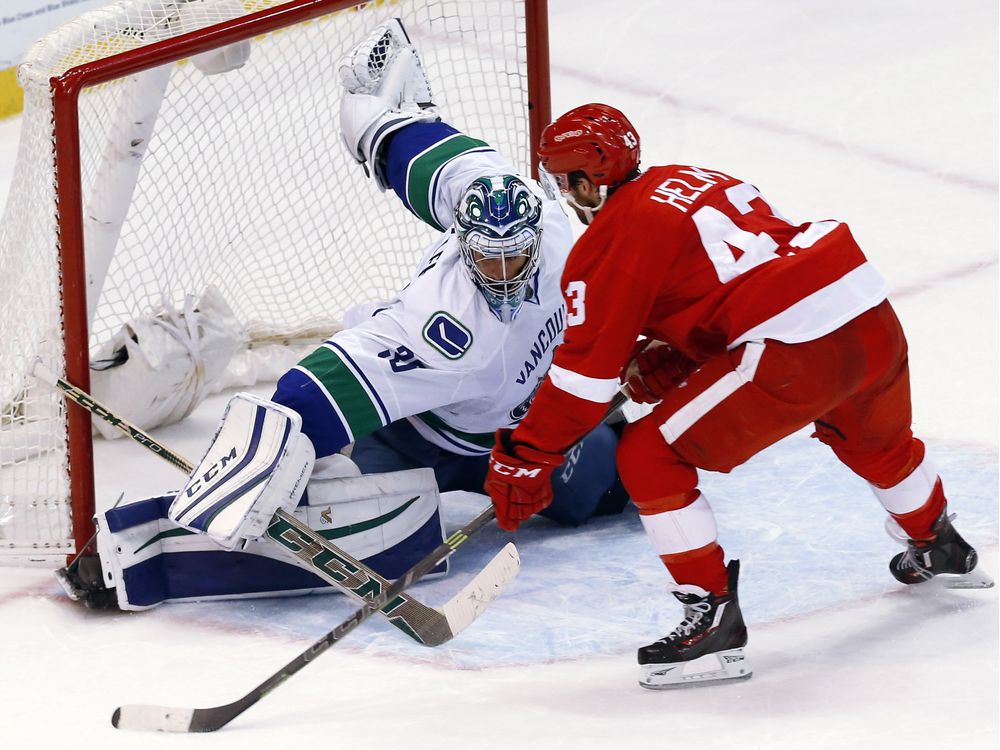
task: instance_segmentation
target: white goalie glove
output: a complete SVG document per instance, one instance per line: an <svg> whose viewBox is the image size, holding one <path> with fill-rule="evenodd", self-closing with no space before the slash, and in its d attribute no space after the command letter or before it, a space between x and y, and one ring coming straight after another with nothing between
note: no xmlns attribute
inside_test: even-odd
<svg viewBox="0 0 1000 750"><path fill-rule="evenodd" d="M301 433L301 417L294 411L269 401L241 392L230 400L217 433L207 452L169 508L168 517L175 523L190 530L206 534L224 548L231 550L241 547L246 541L261 536L276 511L280 509L291 510L296 506L307 484L315 459L315 452L311 441Z"/></svg>
<svg viewBox="0 0 1000 750"><path fill-rule="evenodd" d="M394 19L375 29L340 61L338 66L340 78L345 90L340 109L341 136L348 152L359 163L366 164L380 191L385 191L388 185L378 160L379 148L388 135L414 122L440 120L432 101L430 86L416 50L410 41L400 20Z"/></svg>

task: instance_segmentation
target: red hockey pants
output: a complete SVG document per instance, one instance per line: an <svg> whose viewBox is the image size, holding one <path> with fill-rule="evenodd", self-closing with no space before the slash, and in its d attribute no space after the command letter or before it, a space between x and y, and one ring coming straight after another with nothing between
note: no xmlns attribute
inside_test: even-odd
<svg viewBox="0 0 1000 750"><path fill-rule="evenodd" d="M618 446L617 459L622 481L647 522L653 516L687 508L699 499L697 468L727 473L770 445L813 422L816 437L831 447L840 461L876 487L895 487L924 460L924 444L912 435L906 338L888 300L829 334L809 342L790 344L769 340L745 344L700 366L683 386L669 391L650 415L627 427ZM726 585L722 551L715 542L699 544L714 535L714 518L709 532L684 534L684 518L676 517L667 533L676 542L661 555L677 583L693 583L720 592ZM912 537L927 533L945 503L938 481L933 494L939 496L916 512L894 516ZM683 550L687 538L696 546Z"/></svg>

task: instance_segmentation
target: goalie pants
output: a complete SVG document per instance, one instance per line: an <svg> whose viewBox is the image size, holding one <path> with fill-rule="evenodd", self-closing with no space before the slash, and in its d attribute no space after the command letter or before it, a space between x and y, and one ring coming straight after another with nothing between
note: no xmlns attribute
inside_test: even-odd
<svg viewBox="0 0 1000 750"><path fill-rule="evenodd" d="M842 463L869 482L877 498L912 538L925 538L946 504L940 480L926 459L924 445L911 432L911 407L906 338L891 305L885 301L831 333L812 341L790 344L769 340L747 343L701 365L682 387L670 390L650 414L627 427L618 446L617 460L623 483L636 504L647 533L677 584L693 584L721 594L726 587L726 572L711 507L698 490L698 468L727 473L773 443L812 423L815 429L813 436L827 444Z"/></svg>
<svg viewBox="0 0 1000 750"><path fill-rule="evenodd" d="M620 513L629 501L615 469L616 433L606 425L598 425L567 456L567 460L553 476L553 503L541 514L563 525L578 526L595 516ZM474 456L452 453L426 440L405 420L399 420L356 440L350 456L364 474L387 472L422 467L433 468L440 492L460 490L482 493L488 465L488 455Z"/></svg>

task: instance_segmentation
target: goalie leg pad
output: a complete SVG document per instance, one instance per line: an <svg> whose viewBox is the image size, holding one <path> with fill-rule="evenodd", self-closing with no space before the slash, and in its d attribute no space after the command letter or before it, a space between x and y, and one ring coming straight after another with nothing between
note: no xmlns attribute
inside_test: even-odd
<svg viewBox="0 0 1000 750"><path fill-rule="evenodd" d="M301 433L301 417L296 411L242 392L230 400L215 438L189 480L170 506L168 517L180 526L206 534L224 548L232 550L261 535L278 509L293 510L303 493L315 460L315 453L311 441Z"/></svg>
<svg viewBox="0 0 1000 750"><path fill-rule="evenodd" d="M166 602L281 596L336 592L304 564L291 558L269 539L250 540L242 551L223 551L210 539L177 526L166 516L173 495L132 502L98 514L98 550L106 589L114 589L119 609L142 610ZM437 486L429 469L363 477L325 478L321 469L310 483L307 499L314 498L318 505L300 505L293 514L342 549L388 579L398 577L438 546L444 538ZM433 572L439 575L447 573L447 560Z"/></svg>
<svg viewBox="0 0 1000 750"><path fill-rule="evenodd" d="M441 517L439 493L433 470L426 468L350 477L326 478L321 471L315 472L308 489L309 504L299 509L305 512L305 522L322 536L352 556L364 562L385 578L396 579L444 540L443 521ZM447 559L433 571L442 574L449 568Z"/></svg>
<svg viewBox="0 0 1000 750"><path fill-rule="evenodd" d="M122 610L144 610L164 602L177 601L193 601L301 594L332 590L319 578L286 561L282 552L273 545L259 541L249 543L243 552L225 552L209 538L178 526L169 520L167 513L173 494L134 502L99 514L97 544L106 588L114 590L118 606Z"/></svg>

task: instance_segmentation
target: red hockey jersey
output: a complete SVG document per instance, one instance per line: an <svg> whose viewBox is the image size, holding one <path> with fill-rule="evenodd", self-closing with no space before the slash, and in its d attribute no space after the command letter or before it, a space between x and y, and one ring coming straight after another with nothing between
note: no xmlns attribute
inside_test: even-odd
<svg viewBox="0 0 1000 750"><path fill-rule="evenodd" d="M561 281L567 305L566 334L543 385L514 438L551 452L565 449L598 423L618 386L618 375L640 334L668 343L700 363L748 341L767 339L796 343L820 338L886 298L887 283L868 262L845 224L830 220L794 225L773 208L754 186L719 172L690 166L672 165L652 168L614 193L572 250Z"/></svg>

